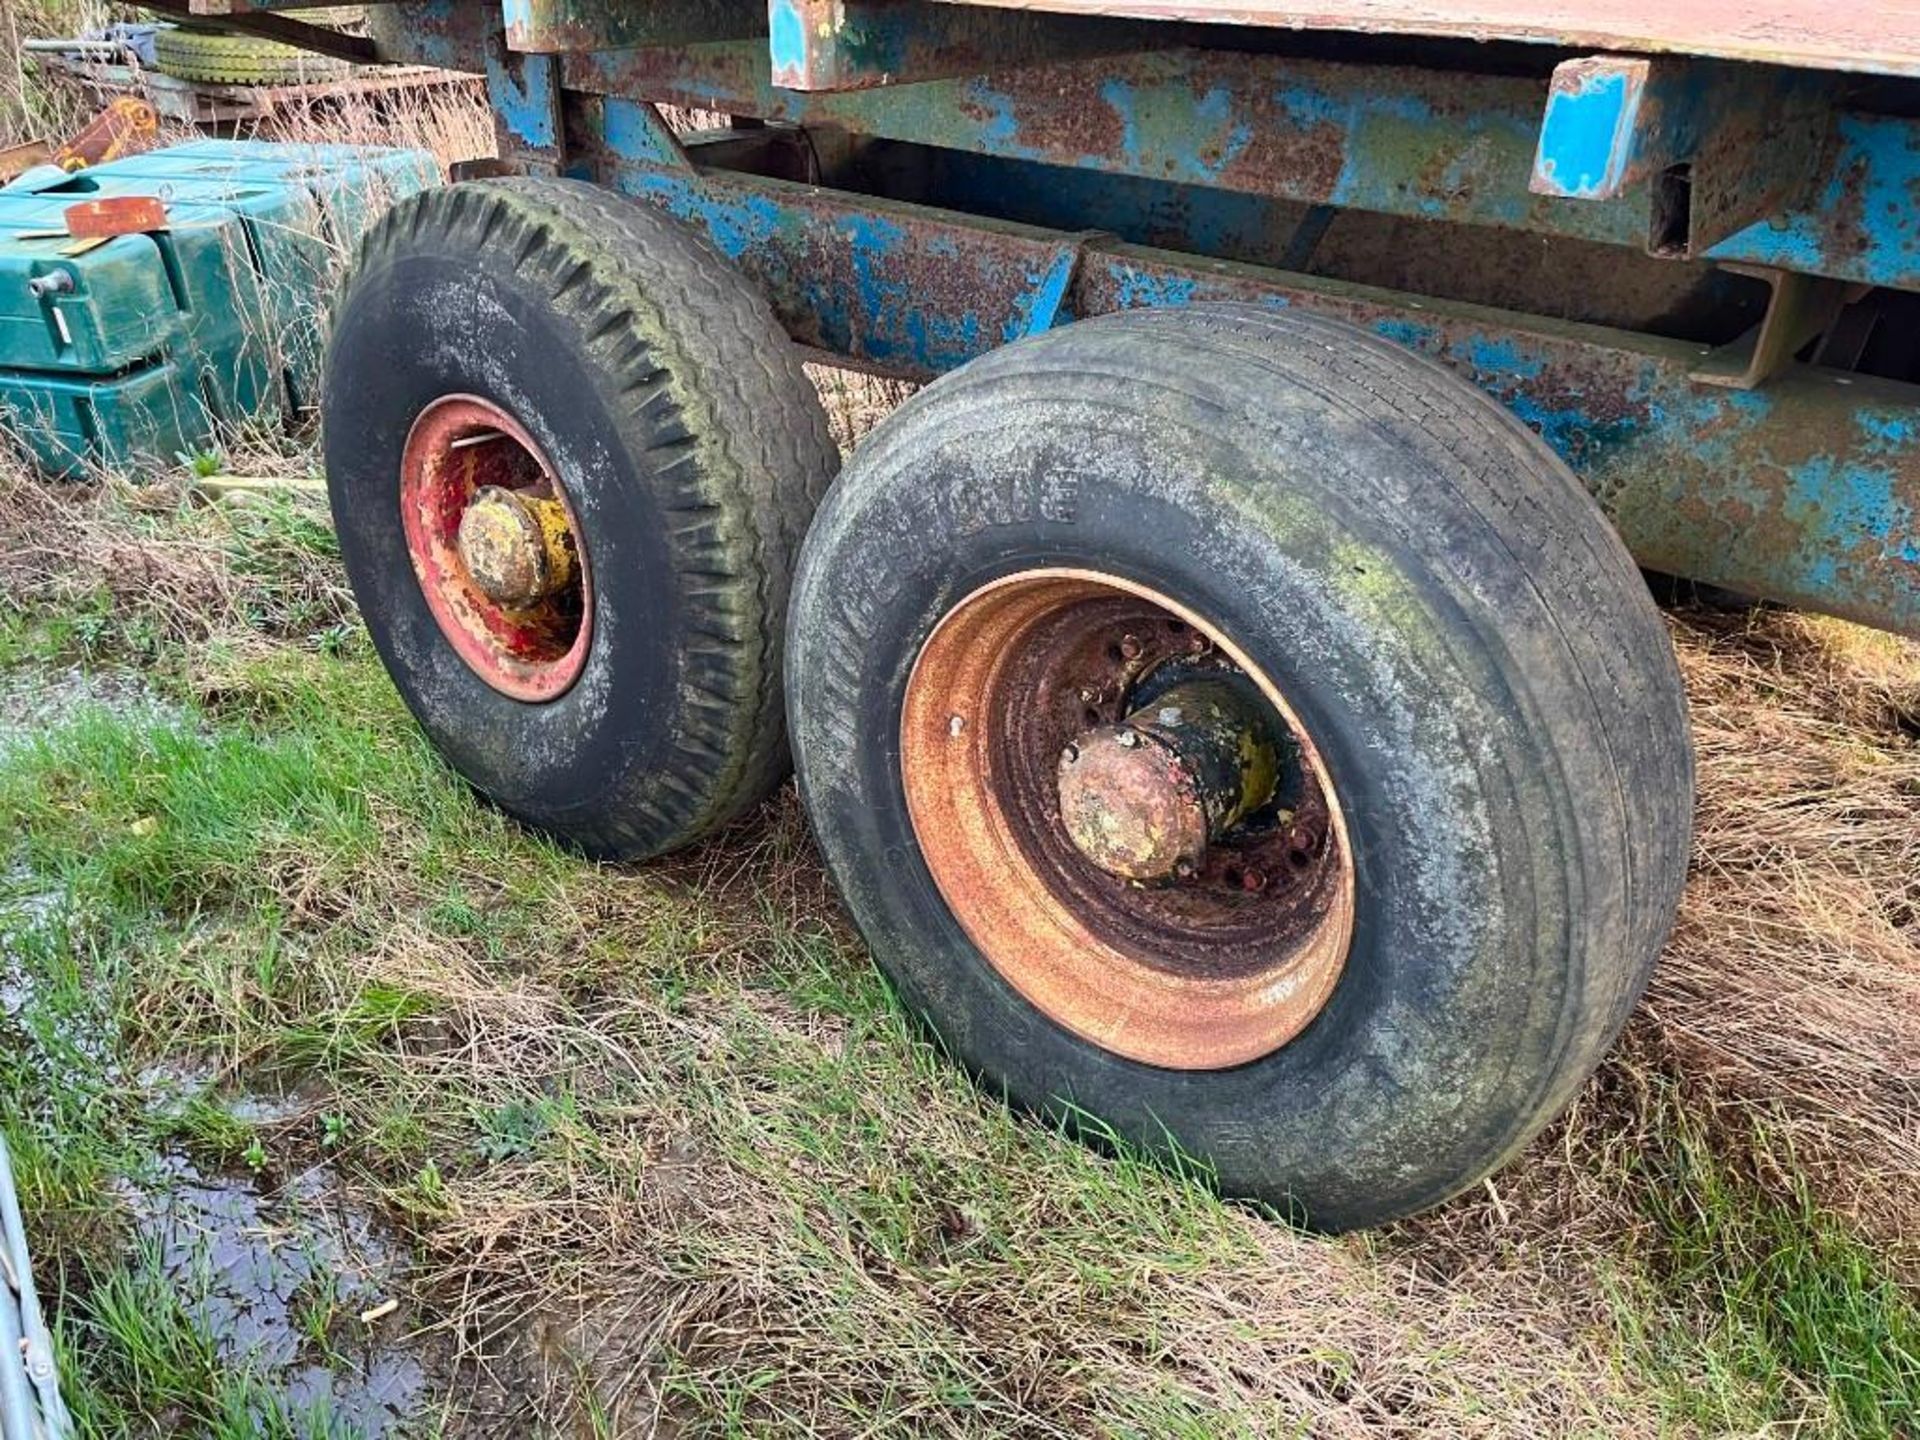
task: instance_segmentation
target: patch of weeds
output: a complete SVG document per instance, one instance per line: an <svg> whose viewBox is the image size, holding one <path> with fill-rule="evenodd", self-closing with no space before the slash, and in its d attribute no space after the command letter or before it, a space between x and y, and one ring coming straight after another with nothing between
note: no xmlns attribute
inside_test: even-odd
<svg viewBox="0 0 1920 1440"><path fill-rule="evenodd" d="M496 1109L482 1111L477 1118L479 1134L473 1146L475 1155L490 1163L497 1163L526 1156L534 1152L554 1129L556 1120L577 1118L571 1096L553 1100L544 1097L534 1101L512 1100Z"/></svg>
<svg viewBox="0 0 1920 1440"><path fill-rule="evenodd" d="M1778 1185L1765 1190L1711 1142L1702 1122L1668 1095L1637 1185L1639 1206L1651 1226L1651 1245L1639 1279L1629 1283L1616 1308L1631 1356L1665 1388L1681 1418L1713 1428L1763 1429L1776 1424L1866 1440L1899 1440L1920 1412L1920 1304L1888 1273L1873 1249L1813 1198L1787 1154L1771 1167L1789 1178L1784 1199ZM1740 1140L1757 1156L1771 1155L1771 1137L1757 1126Z"/></svg>
<svg viewBox="0 0 1920 1440"><path fill-rule="evenodd" d="M217 1163L247 1162L254 1170L250 1157L259 1152L264 1165L264 1146L256 1127L204 1092L189 1096L177 1109L173 1118L173 1134L206 1158Z"/></svg>

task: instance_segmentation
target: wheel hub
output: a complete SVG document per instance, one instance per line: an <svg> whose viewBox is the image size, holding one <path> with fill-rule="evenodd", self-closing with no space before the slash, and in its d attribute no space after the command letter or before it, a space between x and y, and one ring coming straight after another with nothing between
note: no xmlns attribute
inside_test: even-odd
<svg viewBox="0 0 1920 1440"><path fill-rule="evenodd" d="M1120 725L1090 728L1062 751L1059 769L1060 820L1075 848L1093 864L1116 876L1141 882L1193 877L1203 869L1207 847L1272 798L1278 767L1277 749L1258 697L1223 679L1182 682L1128 716Z"/></svg>
<svg viewBox="0 0 1920 1440"><path fill-rule="evenodd" d="M525 608L553 595L570 581L573 571L573 544L566 514L559 502L496 486L487 486L476 492L460 519L457 535L458 554L480 592L504 607Z"/></svg>
<svg viewBox="0 0 1920 1440"><path fill-rule="evenodd" d="M909 675L901 724L900 763L907 807L921 855L951 912L985 959L1052 1020L1118 1055L1171 1068L1211 1070L1248 1062L1285 1044L1316 1015L1339 977L1353 928L1353 872L1335 789L1311 741L1272 682L1203 617L1131 581L1087 571L1043 569L998 580L963 599L934 629Z"/></svg>
<svg viewBox="0 0 1920 1440"><path fill-rule="evenodd" d="M502 693L524 701L548 701L567 691L583 670L593 629L593 589L576 517L560 477L526 429L500 406L477 397L457 395L434 401L419 414L407 436L401 460L400 511L410 559L430 611L450 645L476 674Z"/></svg>

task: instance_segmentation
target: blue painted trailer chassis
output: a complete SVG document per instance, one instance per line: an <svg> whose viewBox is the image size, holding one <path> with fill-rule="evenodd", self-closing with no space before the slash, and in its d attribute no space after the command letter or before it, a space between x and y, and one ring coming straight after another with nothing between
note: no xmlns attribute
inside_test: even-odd
<svg viewBox="0 0 1920 1440"><path fill-rule="evenodd" d="M761 283L794 339L849 364L912 377L944 372L1016 337L1107 310L1232 298L1325 311L1437 358L1506 404L1574 467L1646 567L1918 635L1920 631L1920 84L1901 46L1847 64L1828 53L1755 64L1737 45L1695 54L1584 52L1567 45L1293 32L1283 11L1228 25L1206 6L1147 20L903 0L470 0L405 0L376 9L373 48L381 58L484 72L497 114L503 169L584 177L683 216ZM191 0L196 11L299 9L297 4ZM697 112L693 131L662 119L662 105Z"/></svg>

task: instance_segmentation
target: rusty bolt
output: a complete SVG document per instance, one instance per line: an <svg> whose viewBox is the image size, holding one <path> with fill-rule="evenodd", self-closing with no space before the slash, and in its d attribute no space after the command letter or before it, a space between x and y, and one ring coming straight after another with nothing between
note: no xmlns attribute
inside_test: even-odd
<svg viewBox="0 0 1920 1440"><path fill-rule="evenodd" d="M1138 659L1142 652L1142 647L1138 638L1131 634L1126 634L1120 643L1120 650L1123 657L1128 660Z"/></svg>
<svg viewBox="0 0 1920 1440"><path fill-rule="evenodd" d="M1060 757L1062 765L1071 765L1079 759L1079 750L1076 745L1068 744L1063 750Z"/></svg>
<svg viewBox="0 0 1920 1440"><path fill-rule="evenodd" d="M1091 687L1082 687L1078 692L1078 697L1081 702L1090 704L1098 700L1100 692Z"/></svg>
<svg viewBox="0 0 1920 1440"><path fill-rule="evenodd" d="M950 736L957 737L963 733L966 723L964 716L956 713L949 718L948 728Z"/></svg>
<svg viewBox="0 0 1920 1440"><path fill-rule="evenodd" d="M1241 878L1241 887L1248 892L1257 892L1265 888L1267 881L1264 873L1256 869L1249 868L1243 871Z"/></svg>
<svg viewBox="0 0 1920 1440"><path fill-rule="evenodd" d="M1174 868L1174 873L1177 878L1184 879L1191 879L1196 873L1196 868L1193 862L1184 856L1176 861Z"/></svg>
<svg viewBox="0 0 1920 1440"><path fill-rule="evenodd" d="M1122 729L1116 738L1116 742L1120 747L1130 749L1135 747L1140 743L1140 738L1137 732L1130 729Z"/></svg>

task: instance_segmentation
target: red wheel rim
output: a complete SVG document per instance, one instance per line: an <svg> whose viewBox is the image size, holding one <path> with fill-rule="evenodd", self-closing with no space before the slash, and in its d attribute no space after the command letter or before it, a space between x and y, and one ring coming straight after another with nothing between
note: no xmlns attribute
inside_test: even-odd
<svg viewBox="0 0 1920 1440"><path fill-rule="evenodd" d="M1311 738L1275 684L1217 627L1171 598L1119 577L1079 570L1043 569L1008 577L966 596L934 629L909 676L901 724L900 761L909 815L923 858L955 918L990 964L1049 1018L1116 1055L1172 1069L1217 1069L1247 1063L1285 1045L1319 1014L1343 970L1354 926L1355 878L1346 824L1331 777ZM1088 757L1082 750L1158 711L1155 686L1193 675L1241 688L1261 726L1285 747L1285 785L1275 781L1263 810L1233 815L1162 879L1143 883L1091 862L1085 839L1076 840L1057 776ZM1134 756L1157 755L1151 728L1119 742ZM1142 805L1133 813L1156 825L1164 814Z"/></svg>
<svg viewBox="0 0 1920 1440"><path fill-rule="evenodd" d="M494 689L519 701L544 702L561 696L579 679L589 650L593 624L593 588L577 517L557 472L529 433L505 409L473 395L449 395L421 411L407 435L401 462L400 509L409 555L424 597L442 633L468 667ZM477 548L482 540L495 541L490 550Z"/></svg>

